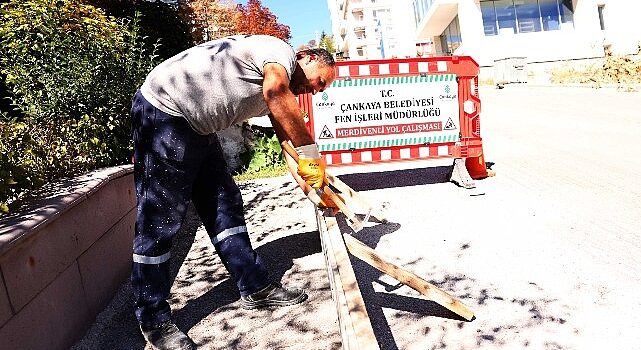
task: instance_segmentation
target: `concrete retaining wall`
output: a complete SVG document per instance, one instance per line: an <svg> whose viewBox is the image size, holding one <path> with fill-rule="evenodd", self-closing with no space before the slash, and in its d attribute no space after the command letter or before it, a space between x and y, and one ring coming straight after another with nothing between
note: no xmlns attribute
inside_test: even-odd
<svg viewBox="0 0 641 350"><path fill-rule="evenodd" d="M132 258L131 249L134 227L136 201L133 180L133 167L128 165L99 170L80 177L52 185L46 194L31 202L27 208L0 220L0 349L67 349L82 337L97 315L107 304L130 271Z"/></svg>

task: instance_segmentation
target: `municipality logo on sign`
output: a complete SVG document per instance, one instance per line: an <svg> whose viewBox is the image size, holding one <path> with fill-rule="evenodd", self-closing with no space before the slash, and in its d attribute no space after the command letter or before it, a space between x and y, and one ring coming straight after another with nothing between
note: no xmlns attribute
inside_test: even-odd
<svg viewBox="0 0 641 350"><path fill-rule="evenodd" d="M323 92L321 96L321 101L319 101L315 103L315 107L321 109L328 109L334 106L336 102L331 101L329 96L327 92Z"/></svg>
<svg viewBox="0 0 641 350"><path fill-rule="evenodd" d="M457 99L457 97L456 93L451 90L453 90L448 83L443 90L443 94L442 94L438 97L442 100L452 100Z"/></svg>

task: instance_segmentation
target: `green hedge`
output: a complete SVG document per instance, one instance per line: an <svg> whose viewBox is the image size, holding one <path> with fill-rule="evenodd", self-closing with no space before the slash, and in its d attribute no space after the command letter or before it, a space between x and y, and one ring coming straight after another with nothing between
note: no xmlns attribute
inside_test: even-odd
<svg viewBox="0 0 641 350"><path fill-rule="evenodd" d="M130 22L109 17L94 7L70 0L49 1L45 0L22 1L14 0L0 6L0 74L5 79L3 84L13 109L0 111L0 211L8 211L8 204L31 190L53 179L82 173L94 168L125 163L131 156L129 109L132 95L150 70L158 63L154 53L156 48L145 48L139 35L136 20Z"/></svg>

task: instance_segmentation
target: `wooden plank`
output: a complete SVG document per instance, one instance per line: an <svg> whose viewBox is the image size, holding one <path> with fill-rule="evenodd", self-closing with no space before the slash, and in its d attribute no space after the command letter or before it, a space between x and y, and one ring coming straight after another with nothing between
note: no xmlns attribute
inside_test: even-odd
<svg viewBox="0 0 641 350"><path fill-rule="evenodd" d="M320 233L321 244L324 255L333 299L335 303L343 348L347 350L352 349L357 349L358 345L349 313L349 309L342 284L340 280L340 274L329 236L324 221L321 225L320 220L324 220L320 213L317 217L317 221Z"/></svg>
<svg viewBox="0 0 641 350"><path fill-rule="evenodd" d="M337 310L343 345L344 350L379 350L378 342L375 337L355 275L338 225L334 216L323 216L321 212L317 210L317 221L327 265L330 284Z"/></svg>
<svg viewBox="0 0 641 350"><path fill-rule="evenodd" d="M375 218L379 221L383 223L388 222L385 215L380 207L377 208L371 205L361 194L354 190L337 177L326 172L326 176L329 183L341 192L341 196L349 201L350 200L356 203L357 205L366 210L371 210L371 216Z"/></svg>
<svg viewBox="0 0 641 350"><path fill-rule="evenodd" d="M350 253L369 264L380 271L394 278L400 282L414 289L433 301L464 318L469 321L474 317L474 313L470 308L454 297L413 273L385 260L380 256L371 248L349 235L343 235L345 243L348 248Z"/></svg>

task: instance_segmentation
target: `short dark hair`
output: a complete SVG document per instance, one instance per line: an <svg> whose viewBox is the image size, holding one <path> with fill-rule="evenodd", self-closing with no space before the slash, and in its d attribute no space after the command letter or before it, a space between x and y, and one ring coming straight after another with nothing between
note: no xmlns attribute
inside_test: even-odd
<svg viewBox="0 0 641 350"><path fill-rule="evenodd" d="M333 67L335 66L335 61L333 55L326 50L321 48L310 48L308 49L304 49L297 52L297 56L298 58L301 54L306 55L313 55L317 56L322 63L328 66Z"/></svg>

